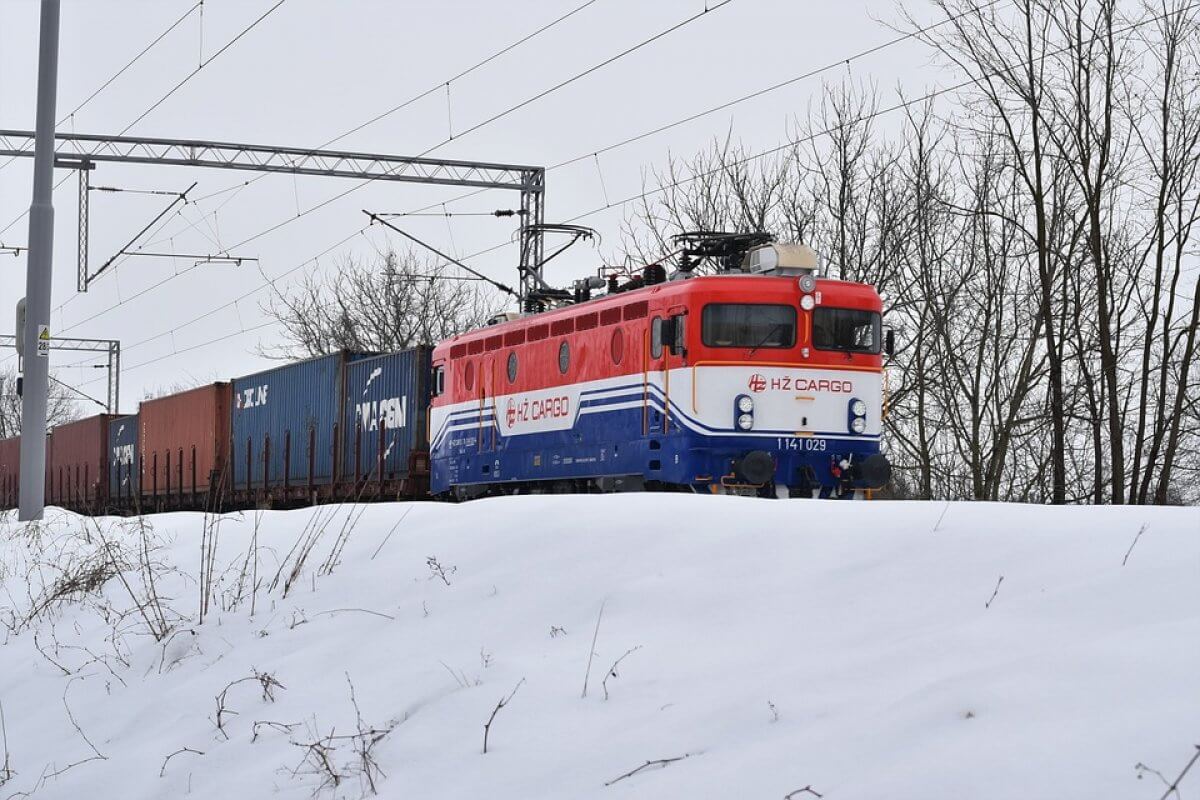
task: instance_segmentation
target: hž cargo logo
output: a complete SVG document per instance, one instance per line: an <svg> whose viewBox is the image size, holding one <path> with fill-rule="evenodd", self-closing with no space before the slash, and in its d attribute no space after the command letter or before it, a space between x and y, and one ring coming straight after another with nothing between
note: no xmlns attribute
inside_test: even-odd
<svg viewBox="0 0 1200 800"><path fill-rule="evenodd" d="M255 387L249 387L238 392L235 396L235 407L240 410L264 406L267 405L269 385L262 385Z"/></svg>
<svg viewBox="0 0 1200 800"><path fill-rule="evenodd" d="M519 423L526 423L566 417L570 414L570 399L567 395L559 397L517 400L513 398L508 399L505 410L505 423L507 428L511 430Z"/></svg>
<svg viewBox="0 0 1200 800"><path fill-rule="evenodd" d="M784 375L768 379L760 374L756 373L750 376L747 385L749 390L754 393L761 393L768 390L775 391L807 391L851 394L853 391L853 383L849 380L814 379Z"/></svg>

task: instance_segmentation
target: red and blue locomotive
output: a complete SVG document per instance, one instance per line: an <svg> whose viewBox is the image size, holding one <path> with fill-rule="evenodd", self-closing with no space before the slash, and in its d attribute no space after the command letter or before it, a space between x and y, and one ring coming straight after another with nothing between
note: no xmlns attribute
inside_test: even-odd
<svg viewBox="0 0 1200 800"><path fill-rule="evenodd" d="M589 297L597 279L576 283L574 301L539 313L501 320L439 344L431 355L434 373L430 416L431 489L435 495L467 498L496 493L665 489L787 497L861 497L888 482L891 467L880 449L882 406L882 353L891 348L891 334L882 327L880 297L871 286L820 277L815 253L803 245L782 245L743 235L705 234L688 238L679 269L668 278L662 265L653 265L624 285L610 278L606 295ZM705 257L717 258L716 274L696 274L695 267Z"/></svg>

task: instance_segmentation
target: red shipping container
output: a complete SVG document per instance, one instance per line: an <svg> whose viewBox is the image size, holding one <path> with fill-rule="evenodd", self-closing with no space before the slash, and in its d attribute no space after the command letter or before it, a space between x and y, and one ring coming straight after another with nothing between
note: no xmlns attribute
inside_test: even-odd
<svg viewBox="0 0 1200 800"><path fill-rule="evenodd" d="M20 437L7 438L0 441L0 510L15 508L18 500L20 444Z"/></svg>
<svg viewBox="0 0 1200 800"><path fill-rule="evenodd" d="M181 393L142 402L139 411L141 466L141 494L155 495L204 493L219 483L226 467L230 435L230 413L231 385L225 381L200 387Z"/></svg>
<svg viewBox="0 0 1200 800"><path fill-rule="evenodd" d="M93 507L107 497L107 439L109 422L115 415L103 414L56 426L48 446L48 484L47 503L69 508Z"/></svg>
<svg viewBox="0 0 1200 800"><path fill-rule="evenodd" d="M20 443L20 436L0 440L0 510L17 508L19 503ZM49 502L49 491L50 445L51 437L48 435L46 447L46 474L47 480L45 485L46 501Z"/></svg>

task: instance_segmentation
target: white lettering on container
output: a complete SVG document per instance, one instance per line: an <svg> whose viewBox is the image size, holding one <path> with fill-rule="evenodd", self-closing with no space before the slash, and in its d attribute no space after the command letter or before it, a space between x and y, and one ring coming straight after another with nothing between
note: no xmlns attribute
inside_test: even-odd
<svg viewBox="0 0 1200 800"><path fill-rule="evenodd" d="M373 431L378 430L381 419L387 430L395 430L406 426L407 398L402 396L379 400L365 401L357 404L356 413L357 420L364 431Z"/></svg>

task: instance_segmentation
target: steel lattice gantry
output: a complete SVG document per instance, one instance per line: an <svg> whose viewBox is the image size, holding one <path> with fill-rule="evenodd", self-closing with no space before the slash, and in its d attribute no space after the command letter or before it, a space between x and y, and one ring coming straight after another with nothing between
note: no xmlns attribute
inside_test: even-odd
<svg viewBox="0 0 1200 800"><path fill-rule="evenodd" d="M540 283L543 248L540 226L544 221L545 168L533 166L318 149L294 148L209 141L56 133L56 166L80 170L80 291L86 291L87 201L88 172L100 163L141 163L348 178L453 186L515 190L521 193L520 271L523 297L528 295L528 289ZM0 130L0 157L33 157L34 136L33 131Z"/></svg>
<svg viewBox="0 0 1200 800"><path fill-rule="evenodd" d="M94 353L107 358L107 396L104 405L108 413L117 413L119 406L120 376L120 340L66 338L56 337L50 340L50 349L55 350ZM16 336L0 335L0 349L16 346ZM73 387L63 384L65 388L89 400L99 403L97 399L84 394Z"/></svg>

